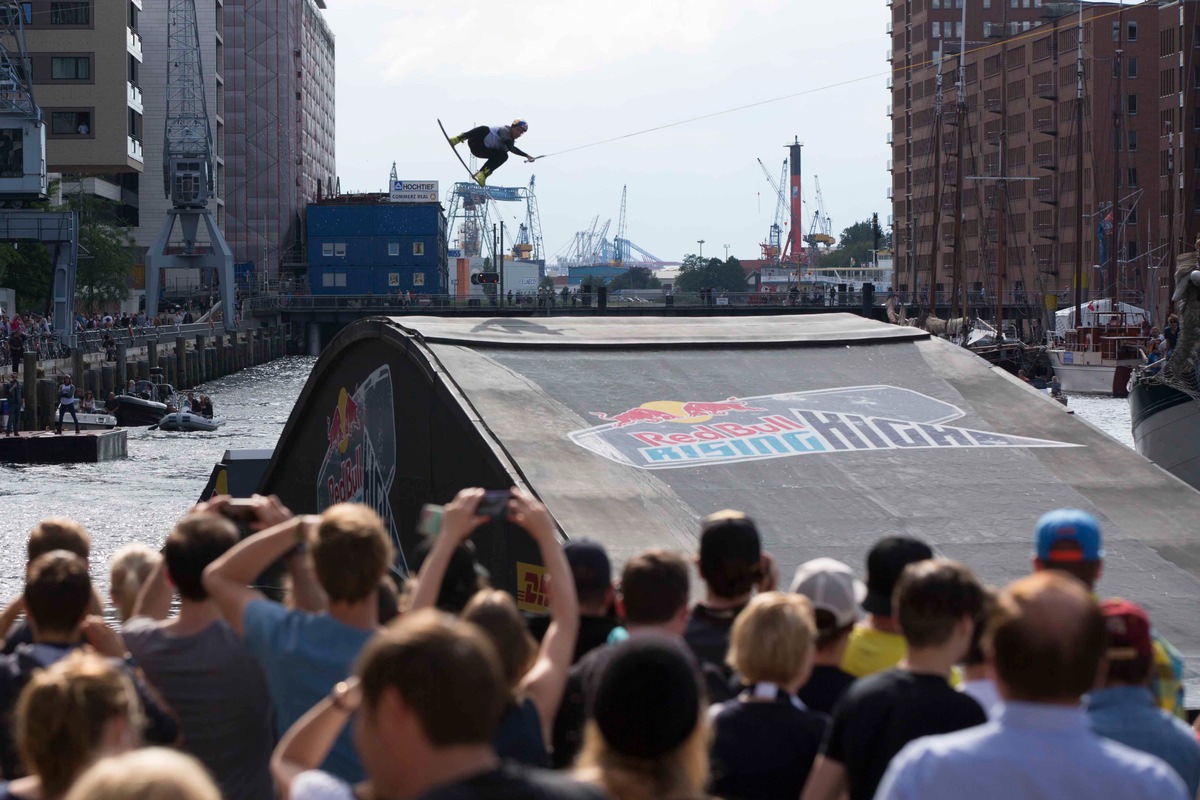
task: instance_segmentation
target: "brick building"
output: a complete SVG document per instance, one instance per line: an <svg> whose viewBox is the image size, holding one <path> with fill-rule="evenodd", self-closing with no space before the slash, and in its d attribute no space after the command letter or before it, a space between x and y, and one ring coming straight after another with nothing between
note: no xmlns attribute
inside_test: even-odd
<svg viewBox="0 0 1200 800"><path fill-rule="evenodd" d="M1077 194L1080 133L1077 95L1079 5L1041 3L1036 0L996 0L971 3L966 21L962 97L959 101L962 0L894 0L892 26L892 198L897 290L927 298L932 277L940 305L949 305L956 271L974 308L994 302L1002 275L1006 302L1027 305L1029 317L1072 300L1077 254L1082 253L1084 297L1121 295L1124 300L1161 309L1166 297L1148 298L1146 288L1162 282L1169 259L1165 121L1173 103L1195 104L1195 70L1187 72L1187 89L1172 86L1162 72L1165 61L1192 61L1196 0L1181 0L1168 6L1088 3L1082 9L1082 199ZM1194 188L1195 153L1179 154L1180 174ZM1189 228L1184 221L1193 206L1176 203L1179 241ZM1114 199L1116 203L1116 258L1111 258ZM955 222L961 201L962 225L955 254ZM1174 20L1177 42L1160 36ZM937 115L939 72L942 114ZM1082 215L1082 242L1076 227Z"/></svg>

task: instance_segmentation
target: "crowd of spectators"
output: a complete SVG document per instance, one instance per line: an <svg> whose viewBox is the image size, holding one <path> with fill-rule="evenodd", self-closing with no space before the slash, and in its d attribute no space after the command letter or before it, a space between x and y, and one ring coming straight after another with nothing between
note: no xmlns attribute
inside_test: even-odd
<svg viewBox="0 0 1200 800"><path fill-rule="evenodd" d="M46 518L29 533L23 592L0 615L5 640L0 665L0 798L19 800L505 800L652 800L838 800L954 798L1196 798L1200 789L1200 741L1182 718L1181 660L1136 602L1097 597L1104 556L1100 524L1087 512L1060 508L1041 517L1034 532L1030 576L990 589L965 565L941 557L927 544L906 536L885 536L867 554L864 581L849 565L824 557L799 565L786 588L753 520L741 512L719 511L701 521L697 553L647 549L615 569L602 543L584 538L563 544L552 516L534 496L515 489L501 512L487 511L483 489L466 489L444 508L439 529L407 558L415 573L402 582L393 576L396 556L387 525L367 506L341 503L316 516L294 515L275 498L217 498L197 506L174 526L160 549L128 544L111 557L108 603L92 584L89 533L71 519ZM527 533L537 547L549 582L547 616L524 615L512 595L493 588L472 542L473 533L499 517Z"/></svg>

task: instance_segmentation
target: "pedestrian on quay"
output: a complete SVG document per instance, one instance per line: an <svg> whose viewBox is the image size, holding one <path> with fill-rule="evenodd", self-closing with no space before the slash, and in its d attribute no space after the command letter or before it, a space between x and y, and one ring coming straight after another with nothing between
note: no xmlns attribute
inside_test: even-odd
<svg viewBox="0 0 1200 800"><path fill-rule="evenodd" d="M20 421L23 408L23 387L17 376L14 365L14 371L6 387L9 406L9 414L6 426L5 436L20 436Z"/></svg>
<svg viewBox="0 0 1200 800"><path fill-rule="evenodd" d="M22 328L19 317L14 317L8 340L11 370L14 377L19 375L21 364L24 357L26 337Z"/></svg>
<svg viewBox="0 0 1200 800"><path fill-rule="evenodd" d="M75 388L70 374L65 374L63 383L58 389L59 411L55 434L61 435L65 415L69 413L74 421L76 436L81 432L75 406Z"/></svg>

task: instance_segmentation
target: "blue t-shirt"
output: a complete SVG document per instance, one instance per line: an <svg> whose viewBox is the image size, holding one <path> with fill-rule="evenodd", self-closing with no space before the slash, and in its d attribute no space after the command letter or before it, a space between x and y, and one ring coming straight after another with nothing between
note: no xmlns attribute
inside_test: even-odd
<svg viewBox="0 0 1200 800"><path fill-rule="evenodd" d="M327 696L338 682L346 679L359 652L375 632L350 627L327 615L288 609L282 605L268 600L256 600L246 606L243 618L245 642L264 668L275 714L276 727L280 736L305 713ZM347 724L321 768L351 784L364 779L364 773L352 742L351 727Z"/></svg>
<svg viewBox="0 0 1200 800"><path fill-rule="evenodd" d="M74 404L74 384L61 384L59 390L59 401L60 405L68 406Z"/></svg>

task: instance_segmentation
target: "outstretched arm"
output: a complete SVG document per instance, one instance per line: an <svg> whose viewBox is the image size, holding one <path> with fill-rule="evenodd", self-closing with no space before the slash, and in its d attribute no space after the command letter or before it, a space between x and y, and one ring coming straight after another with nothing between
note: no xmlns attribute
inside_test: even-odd
<svg viewBox="0 0 1200 800"><path fill-rule="evenodd" d="M514 489L508 519L524 528L537 543L550 580L549 599L551 621L540 647L537 661L522 679L521 688L537 708L545 742L552 739L553 726L562 698L572 661L580 623L578 600L572 572L557 534L556 526L547 508L531 495L519 489Z"/></svg>
<svg viewBox="0 0 1200 800"><path fill-rule="evenodd" d="M536 160L536 157L531 156L518 148L514 144L509 147L510 151L516 154L525 158L528 162L532 162Z"/></svg>
<svg viewBox="0 0 1200 800"><path fill-rule="evenodd" d="M351 677L347 681L337 684L328 696L308 711L288 729L273 752L270 764L271 770L282 797L290 797L290 785L302 772L318 769L328 755L340 734L361 703L361 691L357 677Z"/></svg>
<svg viewBox="0 0 1200 800"><path fill-rule="evenodd" d="M472 488L461 490L451 502L445 506L440 530L438 537L421 567L417 581L417 588L412 598L411 611L435 607L448 566L458 545L465 541L477 527L489 518L476 515L479 504L485 493L483 489Z"/></svg>

